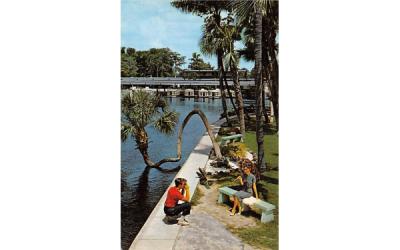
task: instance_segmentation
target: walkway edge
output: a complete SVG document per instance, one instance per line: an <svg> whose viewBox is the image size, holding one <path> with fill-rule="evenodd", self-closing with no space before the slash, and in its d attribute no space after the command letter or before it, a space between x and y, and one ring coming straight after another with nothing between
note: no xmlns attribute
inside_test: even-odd
<svg viewBox="0 0 400 250"><path fill-rule="evenodd" d="M132 243L129 250L148 250L146 249L172 250L179 230L180 226L176 225L166 225L162 220L164 217L164 213L163 208L167 193L168 187L144 224ZM174 179L178 177L183 177L187 179L190 187L190 197L193 197L193 195L199 182L196 172L199 167L204 167L209 159L209 154L212 148L212 142L206 131L200 139L197 145L190 154L180 170L177 174ZM216 137L221 126L225 121L225 119L220 119L211 125L213 136ZM169 187L174 186L174 181L172 181Z"/></svg>

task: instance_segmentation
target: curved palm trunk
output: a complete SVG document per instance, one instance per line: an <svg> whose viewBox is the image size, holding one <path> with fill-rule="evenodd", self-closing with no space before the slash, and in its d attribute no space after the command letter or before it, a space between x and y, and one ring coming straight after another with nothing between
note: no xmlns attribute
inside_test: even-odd
<svg viewBox="0 0 400 250"><path fill-rule="evenodd" d="M255 40L255 73L256 95L256 128L257 154L257 168L259 172L265 165L264 152L264 141L263 122L262 115L263 117L262 94L263 90L262 77L262 15L259 8L255 8L256 17L255 20L256 33Z"/></svg>
<svg viewBox="0 0 400 250"><path fill-rule="evenodd" d="M231 70L232 74L232 78L234 83L234 89L236 98L236 102L238 109L239 113L239 117L240 130L243 137L245 137L245 127L244 110L243 99L241 91L239 79L238 75L238 71L236 66L231 60L230 65Z"/></svg>
<svg viewBox="0 0 400 250"><path fill-rule="evenodd" d="M222 156L219 145L215 140L210 125L206 116L200 109L194 109L186 116L180 128L178 133L177 150L177 157L165 158L156 163L153 163L149 158L147 152L147 139L146 142L146 146L144 151L142 152L139 145L139 149L142 154L146 164L148 166L160 169L161 165L167 162L177 162L181 160L182 152L182 139L183 131L186 125L192 116L196 114L199 115L203 122L211 139L216 156L218 159L222 159ZM178 168L175 168L170 171L173 171Z"/></svg>
<svg viewBox="0 0 400 250"><path fill-rule="evenodd" d="M149 155L148 154L148 137L147 132L143 129L141 130L139 130L135 135L135 140L139 150L142 156L144 161L147 166L153 166L154 164L150 159Z"/></svg>

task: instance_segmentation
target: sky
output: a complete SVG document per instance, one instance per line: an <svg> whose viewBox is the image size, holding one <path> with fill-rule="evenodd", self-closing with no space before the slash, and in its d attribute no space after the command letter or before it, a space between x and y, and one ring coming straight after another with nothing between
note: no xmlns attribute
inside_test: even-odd
<svg viewBox="0 0 400 250"><path fill-rule="evenodd" d="M203 18L189 13L184 13L170 5L170 0L121 0L121 47L130 47L139 50L147 50L151 48L163 48L167 47L174 51L179 53L185 57L186 65L183 67L186 68L193 52L200 53L199 46L199 42L201 35L201 27L203 23ZM247 62L241 59L239 67L251 70L254 66L254 62ZM209 63L217 69L217 62L216 57L207 57L202 55L203 60ZM242 46L240 43L238 47Z"/></svg>

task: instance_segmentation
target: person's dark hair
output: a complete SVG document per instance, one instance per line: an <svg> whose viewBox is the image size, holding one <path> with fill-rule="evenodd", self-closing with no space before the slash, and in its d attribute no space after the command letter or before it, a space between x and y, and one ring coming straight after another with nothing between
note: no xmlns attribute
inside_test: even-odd
<svg viewBox="0 0 400 250"><path fill-rule="evenodd" d="M177 187L181 184L182 180L182 178L176 178L175 181L175 186Z"/></svg>

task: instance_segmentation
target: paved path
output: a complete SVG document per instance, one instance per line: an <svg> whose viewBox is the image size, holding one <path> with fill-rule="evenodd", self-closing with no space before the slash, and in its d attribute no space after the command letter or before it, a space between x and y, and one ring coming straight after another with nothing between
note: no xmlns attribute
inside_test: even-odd
<svg viewBox="0 0 400 250"><path fill-rule="evenodd" d="M169 250L173 249L181 227L177 225L168 225L163 222L165 215L163 209L164 202L166 198L166 191L139 232L129 249L132 250ZM196 176L196 172L199 167L204 167L209 157L209 154L212 148L212 143L206 131L200 140L198 144L189 156L176 177L183 177L187 179L191 188L190 192L192 197L199 180ZM220 120L212 125L213 134L217 134L220 126L225 120ZM173 187L173 182L169 185Z"/></svg>
<svg viewBox="0 0 400 250"><path fill-rule="evenodd" d="M223 224L205 212L199 212L194 209L192 214L189 216L190 225L182 227L180 229L173 248L175 250L252 250L253 248L243 243L235 236L227 230Z"/></svg>

